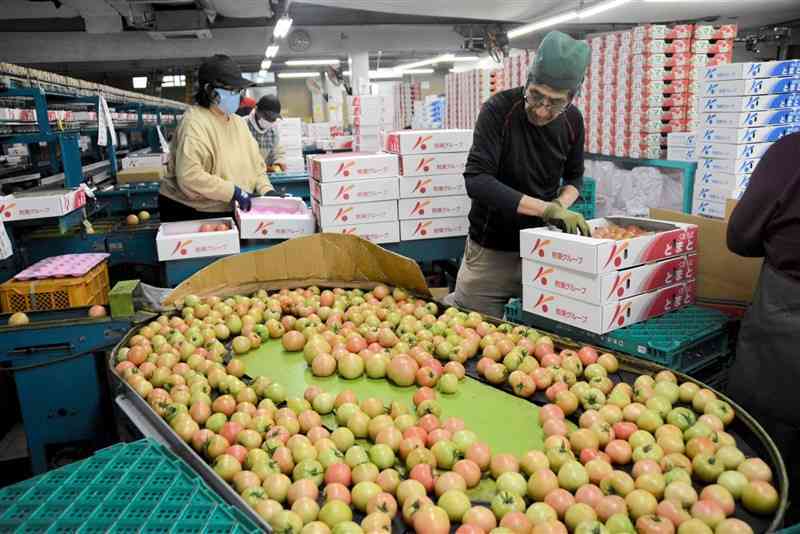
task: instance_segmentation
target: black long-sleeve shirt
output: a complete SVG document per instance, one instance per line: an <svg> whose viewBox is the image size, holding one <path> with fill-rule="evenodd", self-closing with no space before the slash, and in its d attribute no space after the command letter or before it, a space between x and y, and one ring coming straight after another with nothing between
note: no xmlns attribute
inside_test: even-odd
<svg viewBox="0 0 800 534"><path fill-rule="evenodd" d="M764 257L771 267L800 281L800 132L783 138L770 147L754 170L747 188L732 214L729 223L727 237L728 248L736 254L747 257Z"/></svg>
<svg viewBox="0 0 800 534"><path fill-rule="evenodd" d="M467 192L472 200L469 235L474 241L487 248L511 251L519 251L519 229L544 225L540 218L517 215L517 209L523 194L547 201L556 198L563 178L564 185L571 185L580 190L583 182L584 164L583 152L584 138L584 127L582 115L574 106L569 106L563 114L547 125L537 126L530 123L525 112L522 88L516 88L496 94L484 104L475 126L473 142L464 174Z"/></svg>

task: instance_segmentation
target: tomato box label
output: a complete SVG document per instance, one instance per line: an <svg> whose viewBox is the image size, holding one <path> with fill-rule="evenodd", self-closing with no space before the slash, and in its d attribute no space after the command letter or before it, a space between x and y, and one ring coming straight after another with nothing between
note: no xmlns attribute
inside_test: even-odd
<svg viewBox="0 0 800 534"><path fill-rule="evenodd" d="M328 183L322 183L309 177L310 193L321 205L333 205L394 200L398 199L398 178L387 178L364 180L358 180Z"/></svg>
<svg viewBox="0 0 800 534"><path fill-rule="evenodd" d="M164 223L160 225L156 238L157 253L159 261L170 261L194 258L236 254L240 252L239 233L233 219L228 218ZM201 226L209 224L226 224L229 230L220 231L200 232Z"/></svg>
<svg viewBox="0 0 800 534"><path fill-rule="evenodd" d="M347 235L356 235L371 242L376 244L389 243L395 243L400 241L399 225L397 221L377 223L357 224L339 226L322 226L321 231L327 233L335 233Z"/></svg>
<svg viewBox="0 0 800 534"><path fill-rule="evenodd" d="M755 95L761 95L785 93L792 93L800 91L800 77L793 78L772 78L745 80L707 81L700 84L700 95L704 97L710 97L717 96L721 97L730 96Z"/></svg>
<svg viewBox="0 0 800 534"><path fill-rule="evenodd" d="M548 318L599 334L603 334L680 308L688 304L686 296L687 289L686 284L677 284L615 302L601 305L594 305L562 295L542 290L534 286L523 285L523 309L527 312Z"/></svg>
<svg viewBox="0 0 800 534"><path fill-rule="evenodd" d="M403 241L463 236L467 235L469 228L469 222L467 217L449 217L447 218L438 218L407 220L400 221L401 239Z"/></svg>
<svg viewBox="0 0 800 534"><path fill-rule="evenodd" d="M410 177L401 177L399 180L399 190L400 198L420 198L436 196L466 195L466 190L464 178L462 174L455 174L453 175L441 175Z"/></svg>
<svg viewBox="0 0 800 534"><path fill-rule="evenodd" d="M539 289L562 295L592 304L600 304L616 301L688 280L687 256L682 256L620 271L592 275L524 259L522 263L522 285L531 285Z"/></svg>
<svg viewBox="0 0 800 534"><path fill-rule="evenodd" d="M774 126L780 126L800 124L800 110L784 109L786 110L772 110L731 113L701 113L700 118L700 127L719 127L740 128Z"/></svg>
<svg viewBox="0 0 800 534"><path fill-rule="evenodd" d="M718 202L701 199L697 199L696 195L693 203L692 214L695 215L701 215L709 217L722 219L725 216L726 202Z"/></svg>
<svg viewBox="0 0 800 534"><path fill-rule="evenodd" d="M777 77L797 76L800 75L800 60L787 60L785 61L757 62L736 63L714 66L705 69L702 79L707 80L717 80L721 81L728 80L757 79Z"/></svg>
<svg viewBox="0 0 800 534"><path fill-rule="evenodd" d="M310 176L320 182L334 182L349 181L357 179L369 179L395 177L399 175L398 158L395 154L375 153L354 153L318 155L310 159Z"/></svg>
<svg viewBox="0 0 800 534"><path fill-rule="evenodd" d="M775 95L759 95L724 97L718 97L702 98L700 109L704 112L731 112L756 111L792 108L796 108L800 107L800 93L786 93Z"/></svg>
<svg viewBox="0 0 800 534"><path fill-rule="evenodd" d="M395 221L398 220L397 201L395 200L377 202L355 203L329 206L321 205L312 197L312 208L321 227L342 226L349 225Z"/></svg>
<svg viewBox="0 0 800 534"><path fill-rule="evenodd" d="M590 274L609 272L654 262L671 257L682 255L695 250L697 229L695 225L673 223L651 219L628 217L608 217L589 221L590 228L595 229L612 223L624 227L634 225L652 233L638 237L622 240L600 239L571 234L545 228L524 229L520 233L520 254L522 258Z"/></svg>
<svg viewBox="0 0 800 534"><path fill-rule="evenodd" d="M473 131L468 129L445 129L441 130L412 130L396 131L388 133L386 139L386 148L388 152L404 155L415 154L456 153L469 151L473 138Z"/></svg>
<svg viewBox="0 0 800 534"><path fill-rule="evenodd" d="M702 158L698 160L698 171L705 171L730 174L751 174L755 169L760 159L732 159L728 160L724 159L704 159Z"/></svg>
<svg viewBox="0 0 800 534"><path fill-rule="evenodd" d="M441 175L464 174L468 152L461 152L459 153L447 153L424 155L407 155L401 156L401 174L405 177L427 176L434 175Z"/></svg>
<svg viewBox="0 0 800 534"><path fill-rule="evenodd" d="M431 197L416 199L401 199L398 203L399 220L440 218L447 217L467 217L471 206L471 199L467 196L442 196L440 197Z"/></svg>
<svg viewBox="0 0 800 534"><path fill-rule="evenodd" d="M60 189L60 190L30 192L21 192L11 196L3 197L5 201L0 206L0 215L3 221L14 221L58 217L72 212L85 206L86 202L86 194L82 188L71 190Z"/></svg>
<svg viewBox="0 0 800 534"><path fill-rule="evenodd" d="M787 135L794 133L800 132L800 123L790 126L763 127L749 128L705 128L700 131L701 142L726 143L738 144L749 143L774 142Z"/></svg>
<svg viewBox="0 0 800 534"><path fill-rule="evenodd" d="M735 174L716 172L698 169L695 174L695 190L704 187L714 187L722 189L731 190L739 188L746 188L749 184L751 174L747 173Z"/></svg>

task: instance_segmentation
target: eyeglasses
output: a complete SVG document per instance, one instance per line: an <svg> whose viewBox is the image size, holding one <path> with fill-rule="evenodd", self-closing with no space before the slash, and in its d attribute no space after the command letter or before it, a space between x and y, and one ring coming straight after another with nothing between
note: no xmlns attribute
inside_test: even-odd
<svg viewBox="0 0 800 534"><path fill-rule="evenodd" d="M557 115L562 114L569 104L568 100L562 98L552 99L533 89L533 90L524 92L524 100L526 105L531 108L544 107Z"/></svg>
<svg viewBox="0 0 800 534"><path fill-rule="evenodd" d="M229 86L220 85L215 87L221 89L232 92L237 93L241 96L245 95L246 89L242 88L243 89L239 89Z"/></svg>

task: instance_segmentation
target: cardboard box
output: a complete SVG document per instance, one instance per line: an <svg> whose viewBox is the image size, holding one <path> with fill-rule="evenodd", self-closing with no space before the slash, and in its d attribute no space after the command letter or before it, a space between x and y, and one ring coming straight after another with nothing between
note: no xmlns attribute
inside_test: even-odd
<svg viewBox="0 0 800 534"><path fill-rule="evenodd" d="M325 233L330 233L357 236L374 244L395 243L400 241L399 223L395 220L386 222L374 223L355 224L340 226L325 226L321 227L321 231Z"/></svg>
<svg viewBox="0 0 800 534"><path fill-rule="evenodd" d="M404 220L400 220L400 232L402 241L467 236L469 229L469 222L467 217L448 217L446 218L436 218L426 219Z"/></svg>
<svg viewBox="0 0 800 534"><path fill-rule="evenodd" d="M603 334L680 308L686 305L686 284L677 284L616 302L599 305L590 304L558 294L549 292L530 286L523 285L523 309L528 312L562 322L598 334Z"/></svg>
<svg viewBox="0 0 800 534"><path fill-rule="evenodd" d="M239 232L232 218L220 218L216 219L164 223L160 225L156 237L157 254L159 261L168 261L236 254L240 253ZM210 223L226 223L229 227L228 231L199 232L201 225Z"/></svg>
<svg viewBox="0 0 800 534"><path fill-rule="evenodd" d="M392 154L378 153L360 153L355 152L351 153L317 155L310 159L310 173L311 177L321 182L331 182L350 181L356 179L369 179L395 177L399 175L398 157Z"/></svg>
<svg viewBox="0 0 800 534"><path fill-rule="evenodd" d="M726 24L717 26L702 24L696 24L694 30L694 38L699 40L704 39L733 39L737 36L738 30L738 24Z"/></svg>
<svg viewBox="0 0 800 534"><path fill-rule="evenodd" d="M711 185L697 184L693 192L693 205L703 201L708 201L714 203L724 204L730 196L733 190L733 188L720 185Z"/></svg>
<svg viewBox="0 0 800 534"><path fill-rule="evenodd" d="M700 158L698 161L698 171L707 171L724 173L729 174L751 174L755 169L760 159L739 159L733 160Z"/></svg>
<svg viewBox="0 0 800 534"><path fill-rule="evenodd" d="M386 137L386 148L388 152L405 155L412 154L445 153L458 152L468 152L472 146L473 136L473 130L461 129L445 129L443 130L410 130L390 132Z"/></svg>
<svg viewBox="0 0 800 534"><path fill-rule="evenodd" d="M252 209L248 212L243 212L237 208L236 217L242 239L286 239L313 234L315 230L315 222L313 214L301 199L295 198L260 197L252 199Z"/></svg>
<svg viewBox="0 0 800 534"><path fill-rule="evenodd" d="M786 93L775 95L761 95L722 97L701 98L700 110L704 112L730 112L753 111L794 108L800 109L800 93Z"/></svg>
<svg viewBox="0 0 800 534"><path fill-rule="evenodd" d="M399 220L424 219L450 217L467 217L471 206L471 201L468 196L462 195L460 196L437 196L418 199L400 199L398 203Z"/></svg>
<svg viewBox="0 0 800 534"><path fill-rule="evenodd" d="M695 251L697 227L693 226L684 226L652 219L629 217L608 217L604 219L595 219L587 221L593 230L611 223L621 226L635 225L656 233L622 241L599 239L566 233L546 228L537 228L525 229L520 232L520 256L524 258L585 273L595 274L609 272L654 262Z"/></svg>
<svg viewBox="0 0 800 534"><path fill-rule="evenodd" d="M400 198L418 198L449 195L466 195L465 181L463 175L459 174L453 175L437 175L426 177L417 177L409 178L403 177L399 179L399 194Z"/></svg>
<svg viewBox="0 0 800 534"><path fill-rule="evenodd" d="M735 63L710 67L706 69L702 79L707 80L732 80L770 78L777 77L796 76L800 75L800 60L783 60L785 61L755 62Z"/></svg>
<svg viewBox="0 0 800 534"><path fill-rule="evenodd" d="M401 174L405 177L414 177L421 176L463 174L466 166L468 152L461 152L459 153L449 153L422 155L406 155L400 156L400 168Z"/></svg>
<svg viewBox="0 0 800 534"><path fill-rule="evenodd" d="M672 26L668 26L664 24L648 24L644 25L633 27L633 42L649 39L687 39L692 37L694 28L693 24L681 24Z"/></svg>
<svg viewBox="0 0 800 534"><path fill-rule="evenodd" d="M668 145L667 150L667 160L675 161L692 162L697 160L697 147L683 147Z"/></svg>
<svg viewBox="0 0 800 534"><path fill-rule="evenodd" d="M790 126L779 126L748 128L705 128L700 133L702 142L727 143L737 144L752 143L761 143L765 142L772 143L791 133L800 132L800 123Z"/></svg>
<svg viewBox="0 0 800 534"><path fill-rule="evenodd" d="M310 194L322 205L352 204L352 203L384 201L397 199L399 194L398 189L398 178L385 178L366 180L356 180L344 182L321 183L309 177Z"/></svg>
<svg viewBox="0 0 800 534"><path fill-rule="evenodd" d="M167 163L168 155L157 153L153 154L134 155L126 157L121 160L122 169L124 170L134 168L140 168L144 167L148 168L164 166Z"/></svg>
<svg viewBox="0 0 800 534"><path fill-rule="evenodd" d="M731 96L754 95L765 95L772 94L791 93L800 91L800 77L796 78L773 78L746 80L706 81L700 84L700 95L706 97L717 96L722 97Z"/></svg>
<svg viewBox="0 0 800 534"><path fill-rule="evenodd" d="M736 159L761 158L767 151L771 147L773 143L766 142L764 143L752 143L740 144L718 143L703 143L698 148L698 155L704 158L727 159Z"/></svg>
<svg viewBox="0 0 800 534"><path fill-rule="evenodd" d="M138 183L149 182L159 182L165 175L165 166L158 166L156 167L134 167L118 171L116 180L118 184Z"/></svg>
<svg viewBox="0 0 800 534"><path fill-rule="evenodd" d="M693 203L692 214L721 219L725 216L725 202L705 200L695 197Z"/></svg>
<svg viewBox="0 0 800 534"><path fill-rule="evenodd" d="M398 220L397 201L393 200L378 202L355 203L329 206L321 205L312 197L312 208L318 219L319 225L325 228L340 225L348 225L394 221Z"/></svg>
<svg viewBox="0 0 800 534"><path fill-rule="evenodd" d="M10 196L2 197L7 201L0 206L3 221L15 221L58 217L72 212L83 207L86 203L86 195L83 189L79 188L72 190L60 189L25 192L19 192Z"/></svg>
<svg viewBox="0 0 800 534"><path fill-rule="evenodd" d="M695 175L695 191L702 187L715 187L725 189L729 191L739 188L746 188L749 184L751 174L746 173L732 174L709 171L698 169Z"/></svg>
<svg viewBox="0 0 800 534"><path fill-rule="evenodd" d="M522 285L530 285L540 289L592 304L598 305L617 301L687 280L690 272L686 255L629 269L595 275L591 275L548 265L526 259L522 261Z"/></svg>
<svg viewBox="0 0 800 534"><path fill-rule="evenodd" d="M700 117L700 123L705 127L723 127L738 128L772 126L780 126L800 123L800 111L788 110L771 110L767 111L757 111L734 113L702 113Z"/></svg>
<svg viewBox="0 0 800 534"><path fill-rule="evenodd" d="M674 132L667 134L667 143L668 147L670 146L681 147L692 147L696 146L696 134L693 132Z"/></svg>

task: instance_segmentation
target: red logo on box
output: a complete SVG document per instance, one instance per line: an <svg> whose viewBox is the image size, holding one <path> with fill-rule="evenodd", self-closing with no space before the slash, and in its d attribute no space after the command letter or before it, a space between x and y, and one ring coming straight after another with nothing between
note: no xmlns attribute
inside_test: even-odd
<svg viewBox="0 0 800 534"><path fill-rule="evenodd" d="M421 193L425 193L427 190L426 186L427 186L433 181L430 179L426 179L422 180L417 180L417 182L413 190L413 192L417 192L418 191Z"/></svg>
<svg viewBox="0 0 800 534"><path fill-rule="evenodd" d="M545 255L544 247L549 244L550 244L550 240L544 240L540 238L536 240L536 241L529 255L533 255L537 252L539 257L544 257Z"/></svg>
<svg viewBox="0 0 800 534"><path fill-rule="evenodd" d="M354 185L342 185L339 189L335 198L337 199L341 198L345 200L350 200L350 193L353 189Z"/></svg>
<svg viewBox="0 0 800 534"><path fill-rule="evenodd" d="M549 308L546 304L556 299L552 296L548 296L541 294L538 299L534 306L534 310L541 307L542 312L547 313Z"/></svg>
<svg viewBox="0 0 800 534"><path fill-rule="evenodd" d="M185 241L178 241L178 242L175 248L170 255L174 256L179 253L180 255L184 256L188 254L187 246L193 241L191 240Z"/></svg>
<svg viewBox="0 0 800 534"><path fill-rule="evenodd" d="M428 221L426 222L422 222L418 223L413 233L413 235L420 235L424 236L427 235L428 231L428 227L432 224L432 221Z"/></svg>
<svg viewBox="0 0 800 534"><path fill-rule="evenodd" d="M350 175L350 169L356 165L356 161L348 161L342 163L337 170L335 177L341 175L346 177Z"/></svg>
<svg viewBox="0 0 800 534"><path fill-rule="evenodd" d="M549 274L553 273L556 269L550 268L540 267L539 270L533 279L534 282L541 279L541 283L544 287L548 285L548 281L546 277Z"/></svg>
<svg viewBox="0 0 800 534"><path fill-rule="evenodd" d="M422 158L419 163L416 169L416 171L424 170L422 171L427 172L430 170L430 165L434 162L435 158Z"/></svg>
<svg viewBox="0 0 800 534"><path fill-rule="evenodd" d="M340 208L337 212L334 218L334 220L340 220L344 222L348 221L348 213L352 211L354 209L352 208Z"/></svg>
<svg viewBox="0 0 800 534"><path fill-rule="evenodd" d="M0 205L0 213L2 213L4 218L9 218L13 215L12 214L11 210L17 205L14 203L10 203L12 204L4 205Z"/></svg>
<svg viewBox="0 0 800 534"><path fill-rule="evenodd" d="M427 145L426 143L431 140L433 136L429 135L430 136L422 136L418 137L412 149L413 150L417 150L415 149L419 148L422 150L427 150Z"/></svg>
<svg viewBox="0 0 800 534"><path fill-rule="evenodd" d="M609 324L609 327L614 327L615 323L620 327L625 324L625 315L629 310L631 306L630 302L625 304L618 304L616 308L615 312Z"/></svg>
<svg viewBox="0 0 800 534"><path fill-rule="evenodd" d="M432 201L427 200L425 201L418 201L412 209L410 214L414 214L425 215L425 209Z"/></svg>
<svg viewBox="0 0 800 534"><path fill-rule="evenodd" d="M266 236L267 235L269 231L269 227L274 224L274 221L263 221L258 224L258 225L255 231L257 233L261 232L261 234Z"/></svg>

